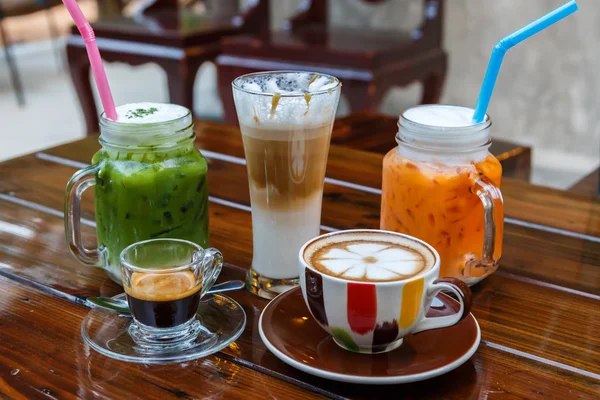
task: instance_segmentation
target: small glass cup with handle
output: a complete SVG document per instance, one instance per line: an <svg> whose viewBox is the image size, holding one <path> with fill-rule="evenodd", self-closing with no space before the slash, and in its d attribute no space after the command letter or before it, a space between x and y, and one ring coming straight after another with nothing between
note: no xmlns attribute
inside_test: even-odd
<svg viewBox="0 0 600 400"><path fill-rule="evenodd" d="M138 345L153 351L164 351L173 348L180 349L193 343L195 347L201 342L215 339L214 334L207 332L202 340L197 339L204 329L196 317L200 300L213 285L222 269L223 261L222 254L215 248L204 249L193 242L176 239L153 239L132 244L123 250L120 257L122 281L131 313L134 321L129 328L129 334Z"/></svg>
<svg viewBox="0 0 600 400"><path fill-rule="evenodd" d="M124 293L112 298L116 301L128 301L127 309L118 311L97 307L90 310L81 325L82 338L94 350L106 356L123 361L149 364L188 361L212 354L228 346L240 336L246 326L246 316L242 307L230 297L209 292L222 269L223 259L221 252L213 248L205 249L193 242L179 239L160 238L134 243L123 250L120 256L120 264Z"/></svg>

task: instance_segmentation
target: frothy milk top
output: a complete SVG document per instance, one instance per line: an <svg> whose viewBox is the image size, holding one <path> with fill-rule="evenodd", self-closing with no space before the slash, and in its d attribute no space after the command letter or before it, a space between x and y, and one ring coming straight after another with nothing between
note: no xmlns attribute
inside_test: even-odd
<svg viewBox="0 0 600 400"><path fill-rule="evenodd" d="M179 105L147 102L140 103L132 103L121 105L116 108L118 118L116 122L130 124L145 124L172 121L183 117L189 113L188 109Z"/></svg>
<svg viewBox="0 0 600 400"><path fill-rule="evenodd" d="M473 110L469 108L456 106L442 105L428 105L408 109L403 114L405 119L424 125L439 127L455 128L472 126L476 124L473 120Z"/></svg>
<svg viewBox="0 0 600 400"><path fill-rule="evenodd" d="M236 80L236 85L245 90L258 93L273 94L277 93L282 94L301 94L322 91L332 89L339 83L331 77L315 73L301 72L288 72L290 73L272 74L266 74L250 75L246 77L241 77Z"/></svg>
<svg viewBox="0 0 600 400"><path fill-rule="evenodd" d="M116 107L117 115L117 121L108 120L104 115L100 121L101 139L108 143L115 145L136 146L158 146L172 144L193 135L192 126L192 116L188 109L180 105L148 102L123 104Z"/></svg>
<svg viewBox="0 0 600 400"><path fill-rule="evenodd" d="M306 249L304 257L314 268L330 275L349 280L382 282L407 279L421 273L434 265L435 259L431 251L417 242L398 236L374 233L368 234L361 233L357 234L349 233L333 235L322 241L317 241Z"/></svg>
<svg viewBox="0 0 600 400"><path fill-rule="evenodd" d="M233 83L233 91L237 114L244 135L244 126L253 126L262 130L271 128L280 129L283 125L293 129L310 126L316 127L332 124L340 95L341 84L336 78L324 74L309 72L267 72L244 75L235 79Z"/></svg>
<svg viewBox="0 0 600 400"><path fill-rule="evenodd" d="M490 138L490 128L491 122L487 116L483 123L477 123L472 120L474 110L466 107L447 105L423 105L408 109L401 114L397 140L420 149L426 149L430 151L419 151L407 146L399 146L398 151L403 156L416 161L447 165L460 165L470 162L479 162L487 157Z"/></svg>

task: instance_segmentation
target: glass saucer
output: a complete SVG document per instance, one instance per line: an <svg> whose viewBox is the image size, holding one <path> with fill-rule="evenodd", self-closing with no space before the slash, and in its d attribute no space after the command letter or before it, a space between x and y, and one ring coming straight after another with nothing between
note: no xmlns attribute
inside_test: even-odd
<svg viewBox="0 0 600 400"><path fill-rule="evenodd" d="M207 294L200 302L196 316L198 336L190 340L186 340L185 348L175 347L160 351L141 347L130 337L129 328L133 321L130 315L121 314L98 307L91 309L81 324L81 333L84 340L91 348L104 355L118 360L148 364L186 361L203 357L215 353L228 346L240 336L246 326L246 316L242 307L234 300L226 296L218 294ZM114 297L115 299L126 300L125 294L121 294Z"/></svg>

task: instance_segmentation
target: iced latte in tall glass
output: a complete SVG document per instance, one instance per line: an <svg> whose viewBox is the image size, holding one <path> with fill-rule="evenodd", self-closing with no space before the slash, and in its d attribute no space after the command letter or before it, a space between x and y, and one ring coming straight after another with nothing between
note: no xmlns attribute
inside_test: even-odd
<svg viewBox="0 0 600 400"><path fill-rule="evenodd" d="M320 223L323 186L332 127L340 94L341 84L336 78L324 74L301 72L265 72L242 76L233 81L234 98L244 145L251 197L254 249L252 267L248 275L248 288L262 297L270 298L296 285L298 275L296 258L299 249L306 241L320 234Z"/></svg>

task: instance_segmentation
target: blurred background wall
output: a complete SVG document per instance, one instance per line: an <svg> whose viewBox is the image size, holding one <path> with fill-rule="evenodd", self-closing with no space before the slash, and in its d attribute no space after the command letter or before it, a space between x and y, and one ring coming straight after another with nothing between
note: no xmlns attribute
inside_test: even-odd
<svg viewBox="0 0 600 400"><path fill-rule="evenodd" d="M596 0L577 0L581 10L571 18L556 25L512 49L505 58L489 110L493 123L493 136L533 146L533 181L545 183L553 181L557 187L573 181L582 171L590 171L600 163L600 116L599 112L600 68L600 2ZM450 64L442 102L474 107L492 49L499 39L564 3L566 0L447 0L444 47L448 51ZM422 12L422 0L390 1L381 6L369 6L356 0L335 1L332 10L332 22L339 25L362 27L385 29L406 29L414 27ZM396 116L403 108L418 103L420 88L416 85L405 90L393 90L382 104L382 111ZM284 5L275 10L275 19L280 19L292 11L299 1L283 0Z"/></svg>
<svg viewBox="0 0 600 400"><path fill-rule="evenodd" d="M600 41L600 2L596 0L578 0L582 10L569 19L547 30L510 51L505 60L489 111L494 123L493 132L495 137L533 146L533 182L565 189L600 163L600 129L597 94L600 88L600 53L597 46ZM53 57L51 44L43 41L46 27L44 22L34 24L14 19L6 22L6 27L13 40L29 42L33 34L39 41L16 47L16 58L26 84L27 105L23 110L17 107L3 59L0 62L0 160L83 136L84 126L80 108L66 71L60 69ZM565 0L446 0L445 46L450 58L450 67L442 102L469 106L474 106L492 48L500 38L565 2ZM332 24L377 29L410 29L421 19L422 0L390 0L382 5L366 5L356 0L334 0L331 12ZM153 64L137 67L109 63L107 70L117 103L140 101L168 101L165 72ZM199 72L195 87L196 114L209 119L221 119L221 105L216 93L215 70L213 64L205 64ZM421 87L415 86L392 90L383 102L381 111L393 115L418 102ZM285 18L293 13L301 0L272 0L272 25L277 28ZM65 33L70 24L66 11L59 9L53 10ZM87 17L93 18L96 9L93 0L80 0ZM347 112L343 104L340 113Z"/></svg>

